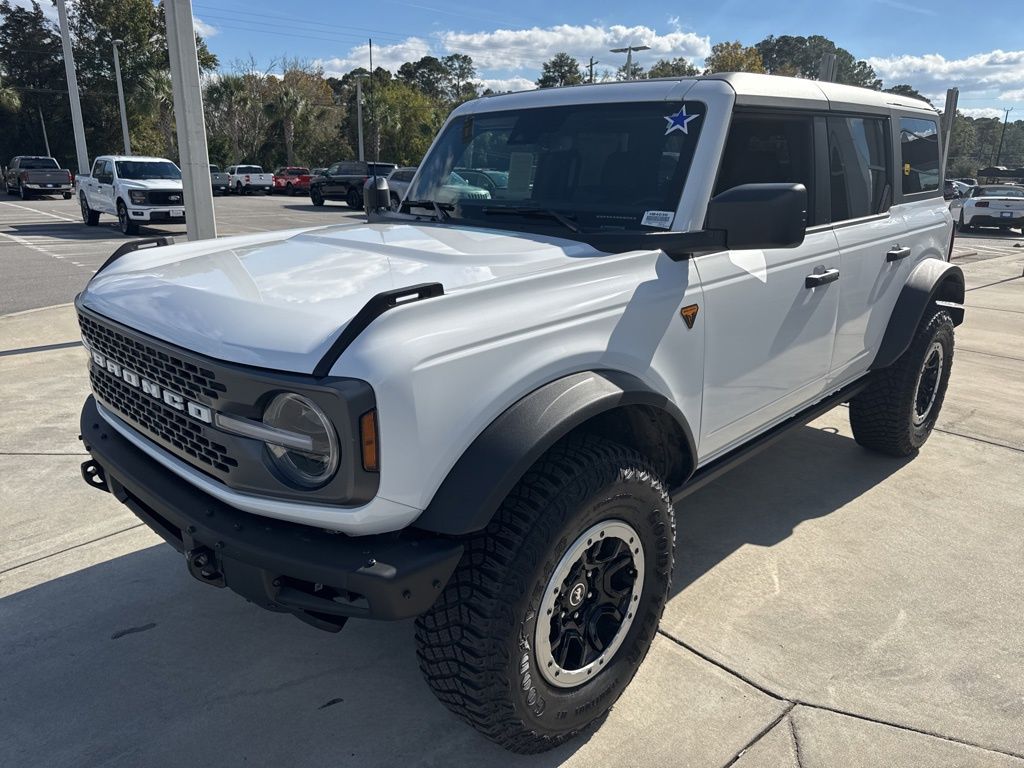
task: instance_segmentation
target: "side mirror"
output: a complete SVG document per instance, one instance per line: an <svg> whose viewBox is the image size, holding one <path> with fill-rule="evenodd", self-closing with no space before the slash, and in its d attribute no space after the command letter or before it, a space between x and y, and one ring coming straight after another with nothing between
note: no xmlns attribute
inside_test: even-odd
<svg viewBox="0 0 1024 768"><path fill-rule="evenodd" d="M805 185L793 183L743 184L727 190L712 198L708 205L706 229L725 231L726 248L734 250L745 249L792 248L803 244L807 223L808 194Z"/></svg>
<svg viewBox="0 0 1024 768"><path fill-rule="evenodd" d="M375 179L371 179L369 184L364 189L364 203L368 221L378 220L380 212L390 210L390 191L387 178L378 175Z"/></svg>

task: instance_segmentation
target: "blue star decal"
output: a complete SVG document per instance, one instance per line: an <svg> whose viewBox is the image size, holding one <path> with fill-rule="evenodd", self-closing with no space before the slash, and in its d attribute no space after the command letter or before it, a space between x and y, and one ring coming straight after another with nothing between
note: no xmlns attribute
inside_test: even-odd
<svg viewBox="0 0 1024 768"><path fill-rule="evenodd" d="M667 135L677 130L681 130L684 134L688 134L688 123L700 116L698 115L687 115L685 104L676 114L664 117L668 124L664 134Z"/></svg>

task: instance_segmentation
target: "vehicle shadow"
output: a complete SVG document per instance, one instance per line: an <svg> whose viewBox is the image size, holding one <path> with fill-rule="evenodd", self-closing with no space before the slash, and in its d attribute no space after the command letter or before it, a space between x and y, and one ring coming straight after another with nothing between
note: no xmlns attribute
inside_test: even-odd
<svg viewBox="0 0 1024 768"><path fill-rule="evenodd" d="M122 237L126 242L133 237L144 237L164 235L185 235L185 225L170 225L158 227L140 226L138 236L124 236L118 228L116 222L113 218L110 222L102 221L96 226L90 227L81 222L73 222L15 223L6 225L6 230L12 234L25 237L42 236L64 240L87 241L108 240Z"/></svg>
<svg viewBox="0 0 1024 768"><path fill-rule="evenodd" d="M835 512L897 472L910 461L871 453L861 447L851 438L837 433L833 427L804 426L699 491L682 499L676 508L677 540L673 595L680 592L746 543L769 548L788 538L800 524Z"/></svg>
<svg viewBox="0 0 1024 768"><path fill-rule="evenodd" d="M502 751L446 711L429 692L417 668L411 623L351 622L339 636L320 632L287 617L262 611L228 592L201 585L188 576L180 555L161 543L0 598L0 678L5 681L0 713L8 735L0 742L0 765L153 766L207 763L283 766L559 766L583 749L608 764L636 765L636 746L590 734L543 755L522 758ZM849 439L810 426L678 505L677 593L744 544L771 546L788 537L799 523L829 514L900 468L904 462L872 458ZM640 723L654 715L639 701L618 706L611 716Z"/></svg>

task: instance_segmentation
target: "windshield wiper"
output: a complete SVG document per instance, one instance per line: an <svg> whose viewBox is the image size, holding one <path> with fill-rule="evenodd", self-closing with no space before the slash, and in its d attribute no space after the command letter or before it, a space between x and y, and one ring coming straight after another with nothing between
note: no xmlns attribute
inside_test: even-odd
<svg viewBox="0 0 1024 768"><path fill-rule="evenodd" d="M563 214L552 209L528 207L506 207L483 207L482 212L486 215L513 215L543 217L553 219L574 233L579 233L581 230L578 224Z"/></svg>
<svg viewBox="0 0 1024 768"><path fill-rule="evenodd" d="M414 207L427 208L434 210L436 217L438 221L447 221L450 217L449 211L454 209L455 205L439 203L433 200L426 200L414 201L404 200L402 206L408 206L410 209Z"/></svg>

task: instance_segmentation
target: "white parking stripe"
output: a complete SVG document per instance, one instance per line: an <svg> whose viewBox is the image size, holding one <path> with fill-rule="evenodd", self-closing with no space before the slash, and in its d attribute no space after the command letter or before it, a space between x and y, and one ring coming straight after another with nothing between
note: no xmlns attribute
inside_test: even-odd
<svg viewBox="0 0 1024 768"><path fill-rule="evenodd" d="M43 211L19 204L6 201L0 201L0 204L9 206L45 216L71 222L78 222L79 219Z"/></svg>

